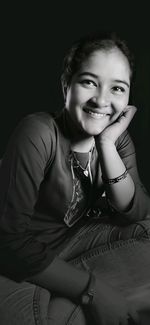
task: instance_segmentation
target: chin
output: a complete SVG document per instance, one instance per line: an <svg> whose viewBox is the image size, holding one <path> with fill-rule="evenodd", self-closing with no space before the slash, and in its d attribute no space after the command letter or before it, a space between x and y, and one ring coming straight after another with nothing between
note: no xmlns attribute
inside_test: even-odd
<svg viewBox="0 0 150 325"><path fill-rule="evenodd" d="M84 131L87 131L85 132L92 136L95 136L101 133L107 126L103 126L105 127L97 127L99 128L94 127L88 128Z"/></svg>
<svg viewBox="0 0 150 325"><path fill-rule="evenodd" d="M91 123L91 120L89 124L89 121L88 123L83 122L82 124L80 121L80 125L78 122L78 129L82 134L86 134L88 136L95 136L101 133L110 123L106 122L106 121L102 123L98 122L99 123Z"/></svg>
<svg viewBox="0 0 150 325"><path fill-rule="evenodd" d="M103 129L99 130L92 129L90 130L85 130L82 132L88 136L95 136L99 134L103 131Z"/></svg>

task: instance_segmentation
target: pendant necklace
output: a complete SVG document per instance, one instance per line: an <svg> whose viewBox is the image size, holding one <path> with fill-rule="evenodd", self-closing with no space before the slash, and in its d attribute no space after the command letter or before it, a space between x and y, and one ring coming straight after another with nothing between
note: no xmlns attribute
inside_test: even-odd
<svg viewBox="0 0 150 325"><path fill-rule="evenodd" d="M91 166L91 162L92 154L94 146L93 146L89 152L88 153L88 161L86 167L84 168L81 164L76 156L75 152L73 152L74 162L74 167L76 168L80 168L80 171L81 169L84 175L85 176L90 178L91 183L92 183L92 179Z"/></svg>

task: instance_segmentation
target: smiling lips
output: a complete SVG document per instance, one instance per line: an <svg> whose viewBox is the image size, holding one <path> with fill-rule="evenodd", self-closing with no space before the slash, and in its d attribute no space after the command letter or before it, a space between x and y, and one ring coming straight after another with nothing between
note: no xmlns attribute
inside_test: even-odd
<svg viewBox="0 0 150 325"><path fill-rule="evenodd" d="M103 117L109 116L111 114L106 113L102 113L97 110L97 109L86 108L82 109L85 111L83 112L90 114L88 115L92 115L90 116L96 119L99 119Z"/></svg>

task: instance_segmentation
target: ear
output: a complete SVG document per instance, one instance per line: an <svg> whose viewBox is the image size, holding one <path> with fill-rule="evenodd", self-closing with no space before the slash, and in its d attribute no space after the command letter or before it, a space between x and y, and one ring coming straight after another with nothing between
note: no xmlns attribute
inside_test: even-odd
<svg viewBox="0 0 150 325"><path fill-rule="evenodd" d="M64 101L65 100L66 100L67 91L67 87L63 87L62 91L63 90Z"/></svg>
<svg viewBox="0 0 150 325"><path fill-rule="evenodd" d="M67 91L67 89L68 87L62 83L62 89L64 100L65 101L66 101Z"/></svg>
<svg viewBox="0 0 150 325"><path fill-rule="evenodd" d="M66 95L67 91L66 87L67 88L62 79L61 81L61 85L63 94L64 100L66 100Z"/></svg>

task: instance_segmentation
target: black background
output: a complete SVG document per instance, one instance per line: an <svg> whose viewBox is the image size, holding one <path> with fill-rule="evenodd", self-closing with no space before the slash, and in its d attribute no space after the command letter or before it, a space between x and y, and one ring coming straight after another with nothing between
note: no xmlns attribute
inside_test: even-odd
<svg viewBox="0 0 150 325"><path fill-rule="evenodd" d="M61 69L63 57L72 42L87 33L91 31L106 29L119 32L122 37L126 39L136 57L136 78L132 93L132 102L137 106L138 110L135 117L130 126L130 131L136 147L138 164L140 176L149 192L150 192L150 172L149 168L150 162L149 146L150 136L150 61L149 11L143 2L142 7L137 4L132 6L126 2L102 2L93 0L88 3L84 1L79 2L75 1L46 4L42 2L37 5L25 4L20 6L12 4L5 8L2 14L3 18L2 29L2 68L1 108L0 131L0 155L3 156L9 137L17 123L23 116L36 111L51 111L60 110L63 106L63 100L60 81Z"/></svg>

